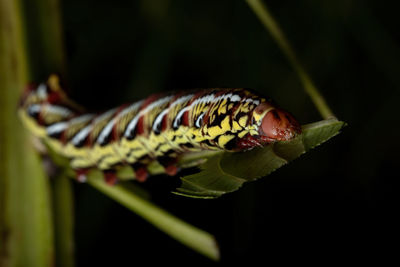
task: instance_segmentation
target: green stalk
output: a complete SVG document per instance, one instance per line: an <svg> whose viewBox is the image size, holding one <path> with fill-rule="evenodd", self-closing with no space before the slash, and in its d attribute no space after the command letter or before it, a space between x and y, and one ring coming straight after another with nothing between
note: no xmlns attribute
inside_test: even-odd
<svg viewBox="0 0 400 267"><path fill-rule="evenodd" d="M46 77L49 73L58 72L65 76L65 58L62 33L61 13L59 0L22 0L25 19L30 23L25 25L28 46L27 51L30 60L29 69L31 80L38 81ZM74 231L73 218L73 195L71 181L63 174L61 174L53 180L52 187L52 195L54 232L55 250L55 262L57 266L74 267L74 254L73 237Z"/></svg>
<svg viewBox="0 0 400 267"><path fill-rule="evenodd" d="M54 216L55 238L56 266L61 267L74 267L74 218L73 199L72 182L64 171L61 174L53 179L53 212Z"/></svg>
<svg viewBox="0 0 400 267"><path fill-rule="evenodd" d="M324 119L335 118L335 116L323 97L314 84L312 80L305 70L301 64L284 34L281 30L278 24L270 13L266 5L260 0L245 0L260 20L264 26L270 33L293 67L297 73L304 87L305 91L309 96L321 115Z"/></svg>
<svg viewBox="0 0 400 267"><path fill-rule="evenodd" d="M142 198L138 197L125 187L121 185L110 186L105 183L102 175L92 175L88 180L89 184L134 212L145 219L159 229L185 245L213 260L219 260L219 251L214 237L208 233L193 226L181 220Z"/></svg>
<svg viewBox="0 0 400 267"><path fill-rule="evenodd" d="M0 0L0 130L0 246L0 266L53 266L54 255L51 217L48 184L37 154L33 150L29 139L17 118L16 109L20 94L28 79L28 61L25 51L24 28L21 13L20 1L12 0Z"/></svg>
<svg viewBox="0 0 400 267"><path fill-rule="evenodd" d="M30 76L30 80L37 81L42 79L50 73L55 72L62 73L65 77L65 60L62 33L60 5L59 0L22 0L25 19L29 24L25 24L27 41L28 46L27 51L30 64L29 72ZM70 267L74 266L73 249L73 196L71 181L64 176L66 175L61 175L55 179L52 185L53 220L55 235L55 261L58 266L63 266Z"/></svg>

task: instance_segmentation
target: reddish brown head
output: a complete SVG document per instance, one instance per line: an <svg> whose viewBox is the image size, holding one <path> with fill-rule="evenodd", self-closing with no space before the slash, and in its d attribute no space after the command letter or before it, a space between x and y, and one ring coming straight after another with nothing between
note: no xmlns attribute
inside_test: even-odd
<svg viewBox="0 0 400 267"><path fill-rule="evenodd" d="M260 135L263 140L267 142L280 141L286 141L291 139L295 137L296 135L301 133L301 126L293 116L289 113L279 108L273 107L266 103L262 103L257 106L254 112L262 116L261 123L259 130Z"/></svg>

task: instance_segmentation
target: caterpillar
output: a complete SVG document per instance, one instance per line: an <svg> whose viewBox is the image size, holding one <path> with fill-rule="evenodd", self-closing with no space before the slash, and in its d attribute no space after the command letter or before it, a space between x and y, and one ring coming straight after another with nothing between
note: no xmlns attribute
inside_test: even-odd
<svg viewBox="0 0 400 267"><path fill-rule="evenodd" d="M24 125L36 136L53 150L69 159L71 167L76 171L78 180L83 181L89 168L96 167L103 171L106 181L111 184L117 181L116 170L119 166L129 164L133 168L137 181L145 181L148 176L147 166L153 161L158 161L164 168L167 175L175 175L178 171L177 160L181 154L205 150L222 150L232 152L244 151L260 146L264 146L277 141L289 140L301 133L301 127L294 117L265 98L247 89L207 89L166 94L157 94L140 101L119 106L101 113L84 113L80 107L68 98L61 87L59 75L51 74L47 81L38 85L28 85L21 98L18 111Z"/></svg>

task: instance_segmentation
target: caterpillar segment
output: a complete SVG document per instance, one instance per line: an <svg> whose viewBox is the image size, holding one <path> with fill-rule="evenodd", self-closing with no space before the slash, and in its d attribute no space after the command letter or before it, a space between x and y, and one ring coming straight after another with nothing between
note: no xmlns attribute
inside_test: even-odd
<svg viewBox="0 0 400 267"><path fill-rule="evenodd" d="M169 175L175 175L179 170L177 162L180 155L205 150L221 150L235 152L251 149L258 146L263 146L278 141L291 139L301 132L300 126L293 116L252 91L244 89L209 89L187 92L153 95L143 100L115 108L98 114L84 113L80 107L67 98L60 85L58 76L52 74L46 82L37 86L29 85L22 97L19 108L19 114L23 122L32 133L50 146L53 150L70 159L71 167L76 170L78 181L85 181L88 169L96 167L103 171L106 181L110 184L117 183L116 170L120 165L129 164L133 168L137 181L145 181L148 176L147 165L154 161L158 161Z"/></svg>

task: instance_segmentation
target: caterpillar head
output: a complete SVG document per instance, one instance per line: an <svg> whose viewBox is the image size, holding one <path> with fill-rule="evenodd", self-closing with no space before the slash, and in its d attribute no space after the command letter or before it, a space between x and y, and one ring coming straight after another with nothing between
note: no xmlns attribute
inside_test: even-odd
<svg viewBox="0 0 400 267"><path fill-rule="evenodd" d="M295 137L296 135L301 133L301 126L293 116L289 113L279 108L273 106L268 103L264 102L256 107L253 112L253 117L260 123L259 128L259 134L261 138L264 142L270 143L276 141L286 141L291 139Z"/></svg>

